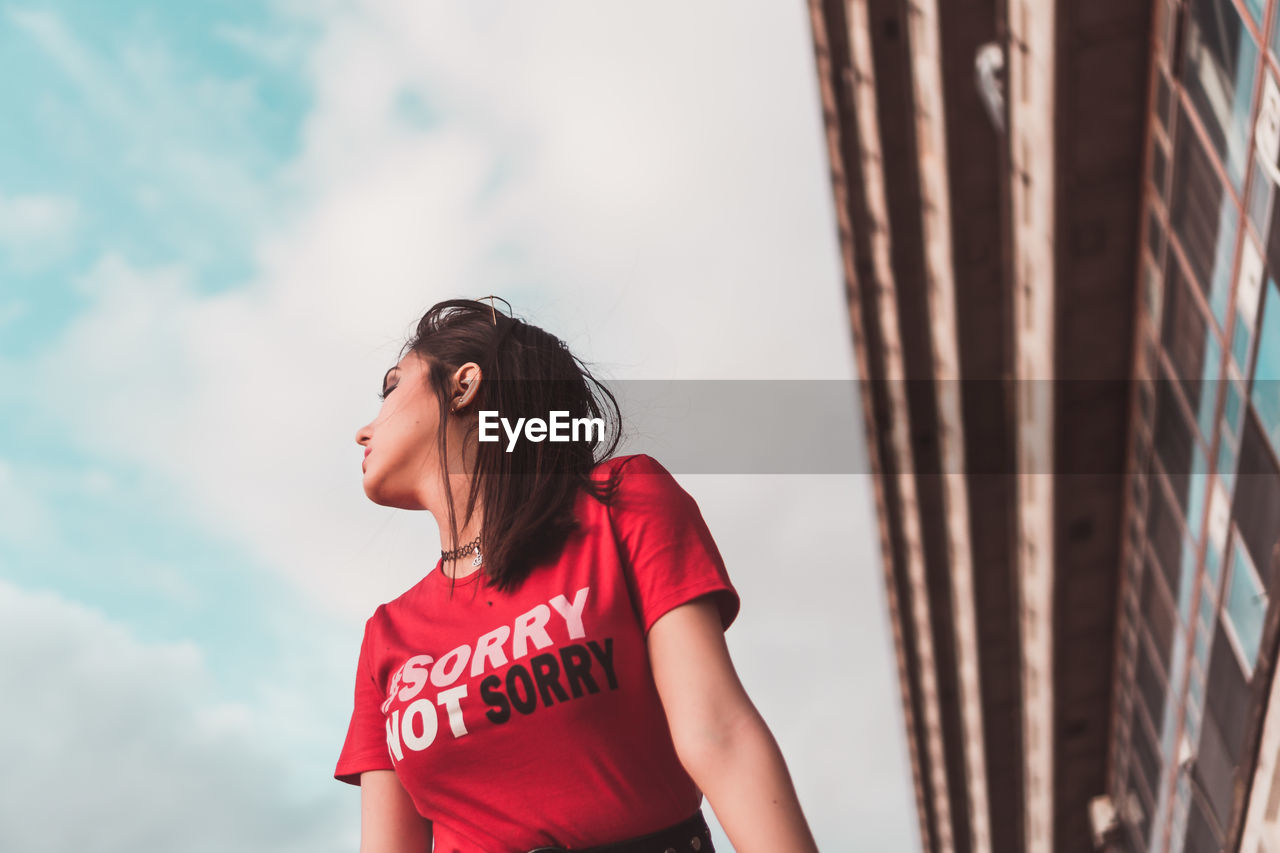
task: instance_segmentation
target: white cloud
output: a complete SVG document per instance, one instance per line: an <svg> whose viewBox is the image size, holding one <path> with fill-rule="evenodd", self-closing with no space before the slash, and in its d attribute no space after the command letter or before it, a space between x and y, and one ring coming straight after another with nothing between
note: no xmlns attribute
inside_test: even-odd
<svg viewBox="0 0 1280 853"><path fill-rule="evenodd" d="M199 651L190 645L146 645L99 613L47 593L24 591L0 580L0 646L10 651L0 661L0 693L6 697L0 744L6 771L0 779L0 849L76 851L161 850L173 853L218 853L229 849L283 852L354 850L358 842L336 805L346 804L339 791L318 798L299 795L288 746L263 735L283 726L266 726L255 708L215 700Z"/></svg>
<svg viewBox="0 0 1280 853"><path fill-rule="evenodd" d="M93 106L121 120L129 119L132 114L125 97L110 84L111 75L96 60L91 53L70 34L57 14L44 10L24 9L10 6L4 10L10 22L41 47L71 81L90 95Z"/></svg>
<svg viewBox="0 0 1280 853"><path fill-rule="evenodd" d="M8 326L16 321L29 314L31 310L31 305L29 301L20 299L0 304L0 327Z"/></svg>
<svg viewBox="0 0 1280 853"><path fill-rule="evenodd" d="M0 456L0 543L28 546L54 539L58 534L58 526L54 516L25 480L31 473L25 467L21 468L8 459Z"/></svg>
<svg viewBox="0 0 1280 853"><path fill-rule="evenodd" d="M305 42L295 34L281 34L225 24L215 26L213 33L215 37L241 50L248 55L260 61L279 66L284 66L300 62L305 52Z"/></svg>
<svg viewBox="0 0 1280 853"><path fill-rule="evenodd" d="M66 84L68 94L48 94L41 103L47 133L59 135L59 145L72 150L87 163L100 162L111 171L110 183L122 185L147 219L138 241L161 245L205 269L223 261L228 245L240 249L235 239L265 226L281 201L281 188L258 181L261 164L273 160L273 143L263 134L263 120L268 112L251 77L212 75L192 57L172 50L146 23L120 29L110 38L84 31L85 22L43 9L6 8L2 18L38 50ZM117 209L99 211L107 221L121 214Z"/></svg>
<svg viewBox="0 0 1280 853"><path fill-rule="evenodd" d="M24 268L40 264L68 248L78 223L80 211L76 200L66 197L46 194L8 195L0 194L0 252L12 262ZM0 310L0 326L9 321L16 311L19 317L23 311L21 303L10 303Z"/></svg>
<svg viewBox="0 0 1280 853"><path fill-rule="evenodd" d="M526 290L519 279L503 278L516 306L568 337L586 336L594 357L613 364L637 364L633 376L848 377L850 372L824 151L808 27L801 8L788 5L543 3L503 5L499 15L456 4L369 2L321 20L326 29L312 60L318 90L300 168L318 184L359 178L387 133L403 134L387 116L397 91L409 86L444 115L451 131L513 170L507 184L489 206L474 205L454 228L422 236L445 246L460 233L474 239L478 226L513 240L525 251L522 278L548 284ZM475 290L471 279L440 280L444 292ZM381 222L377 207L360 211Z"/></svg>

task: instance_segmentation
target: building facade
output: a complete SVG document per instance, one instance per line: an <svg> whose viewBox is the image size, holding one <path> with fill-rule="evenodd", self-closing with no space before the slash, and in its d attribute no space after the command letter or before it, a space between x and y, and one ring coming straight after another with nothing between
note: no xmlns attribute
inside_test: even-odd
<svg viewBox="0 0 1280 853"><path fill-rule="evenodd" d="M1136 851L1280 853L1280 684L1275 677L1280 612L1280 318L1280 0L809 0L836 215L879 519L884 571L922 845L928 851Z"/></svg>

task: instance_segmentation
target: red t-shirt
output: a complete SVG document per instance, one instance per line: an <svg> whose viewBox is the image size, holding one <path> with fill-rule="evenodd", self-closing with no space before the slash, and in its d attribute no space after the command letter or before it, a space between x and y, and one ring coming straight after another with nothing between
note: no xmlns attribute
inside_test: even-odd
<svg viewBox="0 0 1280 853"><path fill-rule="evenodd" d="M615 466L624 470L611 508L580 489L574 509L581 524L557 556L537 564L516 594L502 594L481 583L482 569L458 580L450 598L450 581L438 566L401 597L378 607L367 623L359 657L351 722L334 776L357 786L361 771L393 768L421 815L433 821L436 853L510 853L547 845L586 847L649 833L686 819L700 807L702 794L679 762L650 668L644 636L662 613L701 596L712 594L725 629L735 620L741 602L695 501L655 458L639 453L599 464L591 476L603 481Z"/></svg>

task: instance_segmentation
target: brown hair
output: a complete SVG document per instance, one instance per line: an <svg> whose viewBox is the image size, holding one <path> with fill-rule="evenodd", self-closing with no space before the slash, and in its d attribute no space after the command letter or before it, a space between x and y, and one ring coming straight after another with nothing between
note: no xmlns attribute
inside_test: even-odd
<svg viewBox="0 0 1280 853"><path fill-rule="evenodd" d="M572 511L579 487L587 490L598 502L609 503L617 486L617 471L603 483L589 477L596 464L611 457L621 440L622 420L617 401L560 339L539 328L496 310L491 303L454 298L436 303L419 321L415 332L405 345L404 352L414 351L428 366L427 377L440 403L439 452L446 484L449 480L446 425L449 417L469 418L466 442L479 432L478 410L494 410L512 423L518 418L545 417L552 411L567 411L570 418L592 417L605 421L607 438L577 441L517 441L509 453L505 441L477 443L476 464L462 524L472 519L478 496L482 494L482 568L490 585L505 593L517 589L539 560L555 552L579 523ZM477 394L462 411L451 411L448 383L453 372L467 361L480 365L482 376ZM451 489L446 488L450 531L456 544L459 528Z"/></svg>

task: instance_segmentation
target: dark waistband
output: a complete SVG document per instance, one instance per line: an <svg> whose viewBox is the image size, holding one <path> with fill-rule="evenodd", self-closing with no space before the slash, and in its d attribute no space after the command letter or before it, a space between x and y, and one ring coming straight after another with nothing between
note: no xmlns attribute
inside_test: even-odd
<svg viewBox="0 0 1280 853"><path fill-rule="evenodd" d="M710 830L700 809L685 820L656 832L617 842L570 851L561 847L538 847L528 853L673 853L713 853Z"/></svg>

